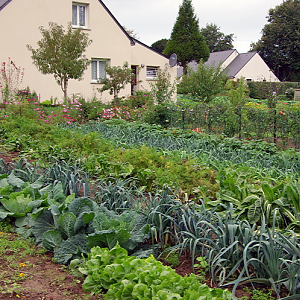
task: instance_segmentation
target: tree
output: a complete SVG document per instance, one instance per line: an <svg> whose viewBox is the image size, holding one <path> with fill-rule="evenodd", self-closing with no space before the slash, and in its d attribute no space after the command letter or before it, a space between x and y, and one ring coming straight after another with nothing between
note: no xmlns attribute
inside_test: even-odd
<svg viewBox="0 0 300 300"><path fill-rule="evenodd" d="M128 67L128 63L126 61L123 65L123 67L119 66L109 66L107 65L105 69L108 76L108 77L102 80L101 83L105 85L97 91L102 92L108 90L109 90L111 95L113 95L114 99L115 103L116 102L118 97L118 93L123 89L125 88L126 84L131 83L132 83L136 76L132 73L132 69Z"/></svg>
<svg viewBox="0 0 300 300"><path fill-rule="evenodd" d="M210 23L212 24L207 24L206 27L201 29L200 32L204 37L209 48L210 52L215 52L220 51L229 50L233 49L233 43L232 45L233 39L233 34L226 35L220 31L220 27L219 27L215 24Z"/></svg>
<svg viewBox="0 0 300 300"><path fill-rule="evenodd" d="M40 46L35 50L31 45L27 45L27 48L31 51L32 57L34 63L42 74L53 74L57 83L61 86L65 98L67 98L68 80L73 79L81 80L82 75L90 62L83 54L87 47L92 41L89 39L87 34L79 28L73 29L70 23L66 33L62 25L51 22L49 24L49 29L45 29L42 25L39 29L42 35L42 39L36 43Z"/></svg>
<svg viewBox="0 0 300 300"><path fill-rule="evenodd" d="M163 52L164 55L169 56L173 53L176 53L177 55L179 66L180 64L183 68L185 74L187 65L190 61L194 60L198 62L200 59L207 60L209 56L209 49L205 41L205 38L201 35L199 27L199 22L194 12L191 0L183 0L183 2L179 9L179 12L171 34L170 40L168 42Z"/></svg>
<svg viewBox="0 0 300 300"><path fill-rule="evenodd" d="M123 28L131 38L139 40L137 39L139 39L139 35L133 30L132 29L128 29L124 26L122 26Z"/></svg>
<svg viewBox="0 0 300 300"><path fill-rule="evenodd" d="M164 50L168 41L168 39L164 38L165 39L161 39L155 42L151 45L151 48L160 53L163 53Z"/></svg>
<svg viewBox="0 0 300 300"><path fill-rule="evenodd" d="M172 82L171 78L171 74L169 72L169 68L167 63L162 71L159 67L156 80L152 83L150 82L151 89L151 93L156 103L161 104L165 102L167 103L171 102L173 96L176 92L176 81Z"/></svg>
<svg viewBox="0 0 300 300"><path fill-rule="evenodd" d="M196 71L188 67L187 74L183 76L182 81L179 86L181 91L186 94L190 94L196 98L197 98L205 103L208 103L212 101L216 95L223 91L228 78L228 75L223 70L220 63L220 66L208 65L204 64L202 60L199 63Z"/></svg>
<svg viewBox="0 0 300 300"><path fill-rule="evenodd" d="M252 44L252 50L257 51L264 60L280 80L299 81L300 79L300 31L300 0L285 0L283 3L269 10L268 20L268 24L266 24L262 30L262 38L256 43Z"/></svg>

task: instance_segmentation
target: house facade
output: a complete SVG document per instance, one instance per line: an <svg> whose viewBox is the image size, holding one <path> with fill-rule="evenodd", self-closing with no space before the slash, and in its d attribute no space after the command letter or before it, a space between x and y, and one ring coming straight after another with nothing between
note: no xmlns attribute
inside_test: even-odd
<svg viewBox="0 0 300 300"><path fill-rule="evenodd" d="M85 0L81 1L61 0L44 1L38 0L0 0L0 25L2 29L0 33L1 44L0 57L0 62L7 62L9 57L17 66L24 68L24 76L21 88L28 87L39 95L41 101L53 98L63 99L63 93L60 87L56 82L53 75L43 75L33 64L30 51L26 47L27 43L37 49L37 42L42 38L39 27L49 28L49 21L62 25L66 28L71 21L74 28L80 28L87 33L92 41L84 54L92 62L84 73L82 81L69 79L68 95L79 94L86 99L92 99L94 96L104 102L112 101L112 96L107 91L100 94L97 89L102 87L98 80L105 78L105 64L112 66L123 66L125 61L137 75L137 85L128 84L125 89L120 92L119 96L128 96L135 90L150 90L150 82L156 79L157 69L168 66L171 76L175 80L177 71L175 67L170 67L168 58L156 52L142 43L130 37L101 0Z"/></svg>
<svg viewBox="0 0 300 300"><path fill-rule="evenodd" d="M205 63L206 65L211 66L217 66L221 65L221 67L228 76L230 78L234 80L244 77L246 81L259 81L278 82L279 80L272 71L263 60L257 52L250 52L239 54L238 51L233 49L224 51L210 53L209 59ZM192 69L197 70L197 63L192 61L189 65ZM180 74L180 70L178 73Z"/></svg>

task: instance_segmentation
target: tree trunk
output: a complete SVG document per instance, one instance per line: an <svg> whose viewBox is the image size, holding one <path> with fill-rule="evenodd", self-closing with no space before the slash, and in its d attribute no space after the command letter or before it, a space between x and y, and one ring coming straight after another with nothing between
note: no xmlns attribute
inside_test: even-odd
<svg viewBox="0 0 300 300"><path fill-rule="evenodd" d="M68 78L64 78L64 98L67 99L68 97L67 91L68 85Z"/></svg>
<svg viewBox="0 0 300 300"><path fill-rule="evenodd" d="M114 103L116 107L117 105L118 94L116 90L114 90Z"/></svg>
<svg viewBox="0 0 300 300"><path fill-rule="evenodd" d="M68 84L68 78L63 78L61 81L61 88L64 94L64 99L66 100L68 96L67 92Z"/></svg>

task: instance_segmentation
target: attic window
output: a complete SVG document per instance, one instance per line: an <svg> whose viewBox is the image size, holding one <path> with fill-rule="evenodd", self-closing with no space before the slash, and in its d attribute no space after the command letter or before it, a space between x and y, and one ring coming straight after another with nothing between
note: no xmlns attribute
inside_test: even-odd
<svg viewBox="0 0 300 300"><path fill-rule="evenodd" d="M157 77L158 71L158 67L151 66L147 66L146 71L146 75L147 79L156 79Z"/></svg>
<svg viewBox="0 0 300 300"><path fill-rule="evenodd" d="M75 27L80 27L87 28L87 10L88 6L87 4L77 3L73 3L72 6L72 26Z"/></svg>

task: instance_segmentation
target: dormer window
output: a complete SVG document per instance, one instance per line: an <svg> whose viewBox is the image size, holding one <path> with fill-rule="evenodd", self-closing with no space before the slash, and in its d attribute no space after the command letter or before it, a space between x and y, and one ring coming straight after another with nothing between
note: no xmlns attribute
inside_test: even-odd
<svg viewBox="0 0 300 300"><path fill-rule="evenodd" d="M74 3L73 1L72 8L72 26L75 27L79 27L86 28L88 27L87 20L87 10L88 6L87 4L79 3Z"/></svg>

